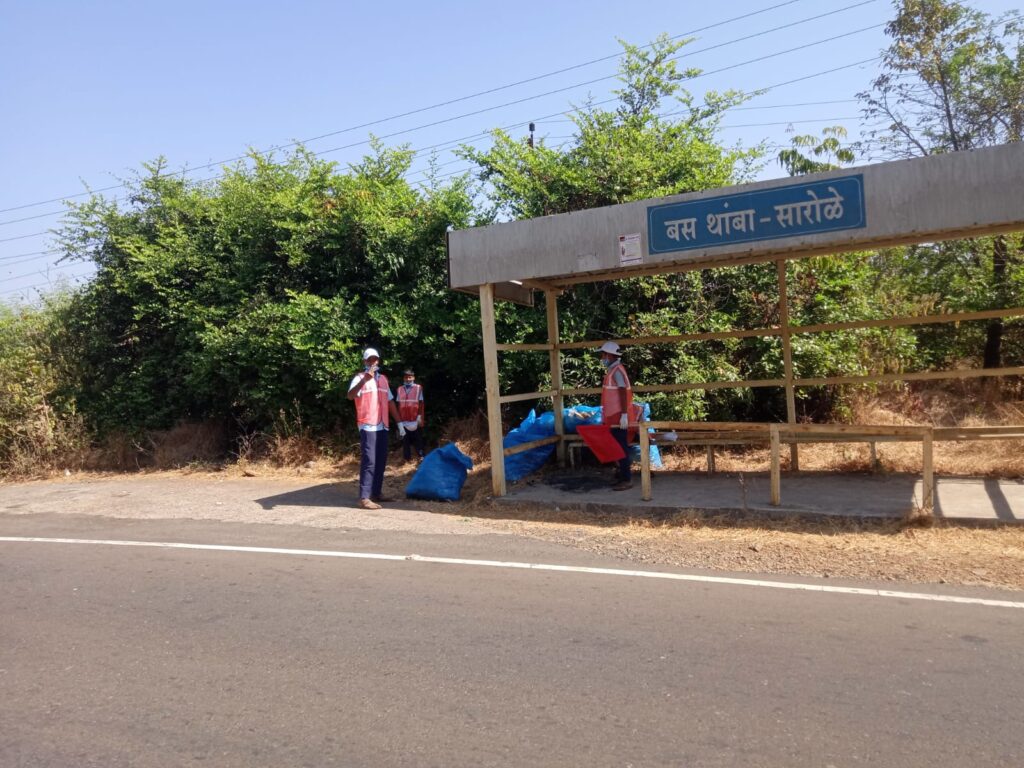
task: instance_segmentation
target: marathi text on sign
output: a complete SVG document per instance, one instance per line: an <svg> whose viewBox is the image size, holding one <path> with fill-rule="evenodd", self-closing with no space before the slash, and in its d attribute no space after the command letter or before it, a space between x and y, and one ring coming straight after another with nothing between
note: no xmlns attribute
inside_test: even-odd
<svg viewBox="0 0 1024 768"><path fill-rule="evenodd" d="M816 233L866 227L862 175L853 175L819 182L789 185L751 192L648 207L648 235L649 251L654 254Z"/></svg>

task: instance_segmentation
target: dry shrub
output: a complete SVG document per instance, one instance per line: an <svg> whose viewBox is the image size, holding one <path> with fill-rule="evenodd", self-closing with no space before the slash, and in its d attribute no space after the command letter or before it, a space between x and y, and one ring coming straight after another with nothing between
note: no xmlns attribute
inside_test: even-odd
<svg viewBox="0 0 1024 768"><path fill-rule="evenodd" d="M454 442L464 454L468 456L476 465L490 462L489 435L487 419L484 413L479 410L469 416L461 419L453 419L446 424L441 436L441 443Z"/></svg>
<svg viewBox="0 0 1024 768"><path fill-rule="evenodd" d="M76 466L80 457L89 444L89 434L82 418L76 414L59 414L47 404L40 404L25 419L16 424L5 424L2 449L0 453L0 477L14 479L40 476L59 469Z"/></svg>
<svg viewBox="0 0 1024 768"><path fill-rule="evenodd" d="M144 469L172 469L201 464L220 462L225 458L228 444L228 434L224 425L218 422L183 422L168 430L151 431L140 436L124 433L113 433L108 435L99 443L82 450L75 457L69 457L67 464L68 468L96 471L136 471Z"/></svg>
<svg viewBox="0 0 1024 768"><path fill-rule="evenodd" d="M265 459L275 466L284 467L298 466L318 459L321 455L321 450L317 441L310 434L294 435L282 435L275 433L270 435Z"/></svg>
<svg viewBox="0 0 1024 768"><path fill-rule="evenodd" d="M141 469L146 462L146 452L138 437L125 433L112 433L103 438L98 444L91 446L80 455L76 468L92 471L135 471Z"/></svg>
<svg viewBox="0 0 1024 768"><path fill-rule="evenodd" d="M955 381L943 387L933 385L926 388L895 387L874 393L859 392L850 401L850 424L881 425L953 427L1024 425L1024 405L1021 401L981 397L992 390L976 382ZM876 442L877 464L873 464L869 443L802 443L799 448L801 470L844 472L883 471L917 473L921 471L921 444L917 442ZM934 443L933 454L936 473L954 476L1024 477L1024 440L986 440L982 441L938 441ZM716 469L727 472L768 471L770 458L767 447L715 448ZM706 449L700 447L671 449L661 452L665 469L672 471L702 471L706 469ZM782 466L788 469L789 449L783 445Z"/></svg>
<svg viewBox="0 0 1024 768"><path fill-rule="evenodd" d="M208 463L218 461L224 458L228 444L228 436L223 424L210 421L195 423L181 423L169 430L151 433L148 437L150 445L148 465L160 469L176 468L198 463Z"/></svg>
<svg viewBox="0 0 1024 768"><path fill-rule="evenodd" d="M997 382L965 381L936 385L893 388L873 395L861 394L853 399L851 409L853 423L866 424L923 425L939 427L963 427L1024 425L1024 402L1002 397ZM1017 477L1024 475L1024 440L986 440L982 441L939 441L934 444L935 471L947 475ZM801 467L806 449L810 468L828 468L845 463L870 468L870 448L864 444L810 446L801 450ZM879 462L885 470L912 472L921 471L921 449L919 443L878 443L877 448Z"/></svg>
<svg viewBox="0 0 1024 768"><path fill-rule="evenodd" d="M281 410L269 431L246 433L237 438L235 454L240 465L257 464L265 463L278 468L299 466L318 460L324 453L323 447L307 425L303 424L300 414L293 415Z"/></svg>

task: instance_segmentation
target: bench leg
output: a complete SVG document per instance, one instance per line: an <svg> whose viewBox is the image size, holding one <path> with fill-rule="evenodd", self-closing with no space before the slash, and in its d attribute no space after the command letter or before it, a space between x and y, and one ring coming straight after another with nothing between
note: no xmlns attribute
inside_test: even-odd
<svg viewBox="0 0 1024 768"><path fill-rule="evenodd" d="M922 507L925 513L932 515L934 510L934 478L933 455L933 439L931 433L925 435L922 441L922 457L923 471L922 494Z"/></svg>
<svg viewBox="0 0 1024 768"><path fill-rule="evenodd" d="M651 482L650 459L650 441L649 434L646 427L641 422L639 433L641 473L642 500L647 501L652 499Z"/></svg>
<svg viewBox="0 0 1024 768"><path fill-rule="evenodd" d="M772 425L770 429L771 491L771 505L776 506L781 504L780 481L780 475L781 471L780 464L780 441L779 430L776 425Z"/></svg>

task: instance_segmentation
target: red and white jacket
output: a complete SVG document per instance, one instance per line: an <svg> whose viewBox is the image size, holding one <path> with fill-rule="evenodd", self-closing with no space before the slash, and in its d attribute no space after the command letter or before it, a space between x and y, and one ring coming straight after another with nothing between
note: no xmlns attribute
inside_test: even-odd
<svg viewBox="0 0 1024 768"><path fill-rule="evenodd" d="M359 425L375 426L382 423L387 430L389 426L389 412L388 403L390 399L389 383L385 375L379 374L365 382L356 394L355 401L357 421Z"/></svg>
<svg viewBox="0 0 1024 768"><path fill-rule="evenodd" d="M620 373L625 382L626 406L625 412L631 415L631 421L633 412L632 403L632 387L626 370L620 361L617 361L608 368L603 381L601 398L602 416L602 423L610 427L617 427L622 413L621 400L619 392L620 387L614 383L613 376L616 372Z"/></svg>
<svg viewBox="0 0 1024 768"><path fill-rule="evenodd" d="M397 397L399 417L400 421L405 422L412 422L417 421L420 415L420 408L422 388L420 384L414 384L410 387L407 387L403 384L397 388Z"/></svg>

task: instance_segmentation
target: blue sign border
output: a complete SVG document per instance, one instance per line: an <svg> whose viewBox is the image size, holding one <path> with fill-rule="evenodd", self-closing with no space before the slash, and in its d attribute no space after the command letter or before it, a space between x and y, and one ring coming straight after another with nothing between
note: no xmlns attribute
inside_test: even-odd
<svg viewBox="0 0 1024 768"><path fill-rule="evenodd" d="M866 227L866 208L864 200L863 173L811 182L800 183L747 192L739 192L685 201L649 206L647 210L647 235L648 253L653 255L691 250L716 248L745 243L782 239L842 230ZM807 189L814 189L824 185L833 184L851 181L857 188L857 219L853 221L842 221L829 225L820 224L776 234L758 235L755 231L715 242L703 242L681 243L670 248L656 248L654 233L654 213L670 208L676 208L684 211L688 208L698 207L702 208L720 201L731 201L745 198L752 201L756 198L785 196Z"/></svg>

